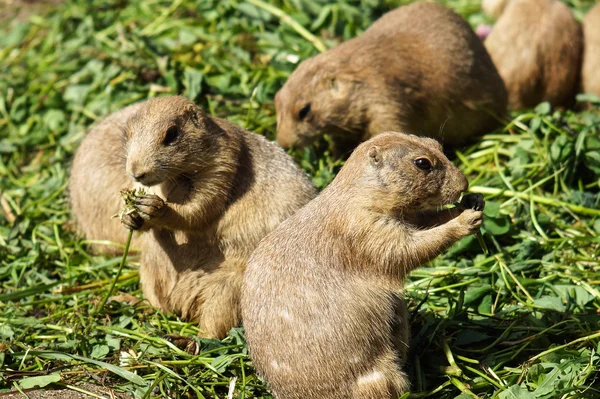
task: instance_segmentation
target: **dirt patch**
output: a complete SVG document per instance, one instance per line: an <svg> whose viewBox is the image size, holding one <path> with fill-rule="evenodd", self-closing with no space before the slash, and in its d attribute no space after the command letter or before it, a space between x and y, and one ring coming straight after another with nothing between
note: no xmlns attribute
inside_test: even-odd
<svg viewBox="0 0 600 399"><path fill-rule="evenodd" d="M99 397L109 399L132 399L133 397L127 394L116 392L108 387L104 387L86 383L78 386L81 389L92 393L96 396L89 395L72 389L42 389L24 390L25 395L24 395L17 391L6 393L0 393L0 399L84 399L97 398Z"/></svg>
<svg viewBox="0 0 600 399"><path fill-rule="evenodd" d="M53 8L65 0L0 0L0 21L10 21L14 20L25 21L32 15L43 15Z"/></svg>

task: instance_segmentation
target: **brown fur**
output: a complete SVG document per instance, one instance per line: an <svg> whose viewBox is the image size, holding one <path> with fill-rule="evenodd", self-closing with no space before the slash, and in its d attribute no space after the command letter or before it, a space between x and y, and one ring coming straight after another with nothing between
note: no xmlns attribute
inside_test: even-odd
<svg viewBox="0 0 600 399"><path fill-rule="evenodd" d="M481 5L484 12L488 15L494 18L499 18L503 12L510 0L482 0Z"/></svg>
<svg viewBox="0 0 600 399"><path fill-rule="evenodd" d="M222 337L240 321L239 299L243 272L249 256L260 240L280 223L315 196L314 189L307 177L282 150L262 137L248 132L224 120L212 118L191 102L181 97L162 97L143 102L127 121L123 162L115 166L114 174L127 181L127 173L152 192L136 201L140 213L124 219L125 224L144 230L140 276L144 295L155 308L180 314L184 319L197 321L207 337ZM167 144L169 129L174 126L178 127L179 135Z"/></svg>
<svg viewBox="0 0 600 399"><path fill-rule="evenodd" d="M574 102L574 97L578 88L582 51L582 30L580 25L574 18L568 7L559 0L503 0L506 4L500 17L484 43L505 83L509 96L509 109L519 109L534 106L543 101L548 101L554 106L571 106Z"/></svg>
<svg viewBox="0 0 600 399"><path fill-rule="evenodd" d="M112 218L120 212L122 204L120 189L130 187L133 183L124 171L125 159L125 124L141 107L143 103L137 103L112 114L93 127L86 136L77 150L72 165L68 188L73 215L75 219L78 231L89 240L105 241L124 245L128 234L117 218ZM90 247L96 252L101 252L114 255L122 253L122 246L95 244ZM134 234L132 248L140 248L142 244L139 236Z"/></svg>
<svg viewBox="0 0 600 399"><path fill-rule="evenodd" d="M438 143L430 139L396 133L384 133L360 145L351 156L334 181L315 199L282 224L262 241L250 259L244 279L242 294L243 317L250 354L256 368L267 380L278 399L394 399L410 388L402 366L406 358L409 339L407 312L401 294L403 281L409 272L435 257L462 237L477 232L482 220L483 198L475 195L465 196L464 206L455 210L435 211L439 205L453 203L467 187L467 179L443 154ZM428 158L434 166L430 171L420 170L414 163L417 158Z"/></svg>
<svg viewBox="0 0 600 399"><path fill-rule="evenodd" d="M583 21L584 48L582 68L582 91L585 93L591 93L600 96L600 4L598 4L587 13Z"/></svg>
<svg viewBox="0 0 600 399"><path fill-rule="evenodd" d="M460 144L475 134L489 131L499 123L491 114L502 116L506 110L507 95L503 83L483 45L466 22L450 9L435 3L417 3L401 7L383 16L360 36L341 44L335 48L302 62L276 96L278 124L277 142L284 147L303 145L324 133L330 133L337 141L358 143L387 130L398 130L413 134L433 137L445 143L453 145ZM301 121L299 113L309 103L310 111Z"/></svg>

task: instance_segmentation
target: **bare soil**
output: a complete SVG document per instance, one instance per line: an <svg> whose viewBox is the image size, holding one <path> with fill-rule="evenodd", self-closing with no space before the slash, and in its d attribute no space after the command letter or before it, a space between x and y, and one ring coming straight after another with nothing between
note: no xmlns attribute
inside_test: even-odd
<svg viewBox="0 0 600 399"><path fill-rule="evenodd" d="M87 383L78 386L79 388L97 395L95 396L90 395L70 389L38 389L24 390L25 395L24 395L17 391L6 393L0 393L0 399L84 399L96 398L117 399L132 399L133 397L129 395L117 392L107 387L99 386Z"/></svg>

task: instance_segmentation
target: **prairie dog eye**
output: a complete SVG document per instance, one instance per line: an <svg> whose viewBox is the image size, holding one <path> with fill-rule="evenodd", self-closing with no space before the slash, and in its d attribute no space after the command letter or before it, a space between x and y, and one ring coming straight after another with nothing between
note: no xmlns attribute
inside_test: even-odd
<svg viewBox="0 0 600 399"><path fill-rule="evenodd" d="M415 166L420 169L425 171L429 171L432 169L432 165L430 161L426 158L422 157L421 158L417 158L414 162Z"/></svg>
<svg viewBox="0 0 600 399"><path fill-rule="evenodd" d="M179 136L179 129L176 125L169 127L166 132L163 141L163 145L169 145L173 143Z"/></svg>
<svg viewBox="0 0 600 399"><path fill-rule="evenodd" d="M300 120L302 120L309 114L311 110L311 106L310 103L306 105L305 105L299 112L298 116Z"/></svg>

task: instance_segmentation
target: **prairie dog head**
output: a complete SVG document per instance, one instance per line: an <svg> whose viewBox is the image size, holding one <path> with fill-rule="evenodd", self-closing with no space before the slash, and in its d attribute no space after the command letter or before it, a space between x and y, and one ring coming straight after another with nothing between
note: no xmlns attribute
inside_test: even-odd
<svg viewBox="0 0 600 399"><path fill-rule="evenodd" d="M455 203L468 188L468 181L459 169L454 166L442 152L442 147L436 140L393 132L388 132L379 135L361 144L349 158L339 175L341 179L357 188L356 198L360 198L363 206L385 214L405 214L431 210L447 204Z"/></svg>
<svg viewBox="0 0 600 399"><path fill-rule="evenodd" d="M173 181L182 176L190 177L207 165L218 149L215 138L224 132L197 106L183 97L170 96L151 99L128 121L125 129L126 135L126 171L133 180L145 186L153 186L168 181Z"/></svg>
<svg viewBox="0 0 600 399"><path fill-rule="evenodd" d="M340 72L344 66L334 66L334 60L328 52L306 60L292 73L285 84L275 97L275 102L277 114L277 133L276 140L278 144L285 148L300 144L306 144L325 133L336 135L355 136L359 140L362 128L361 116L364 115L358 93L363 85L348 75Z"/></svg>

